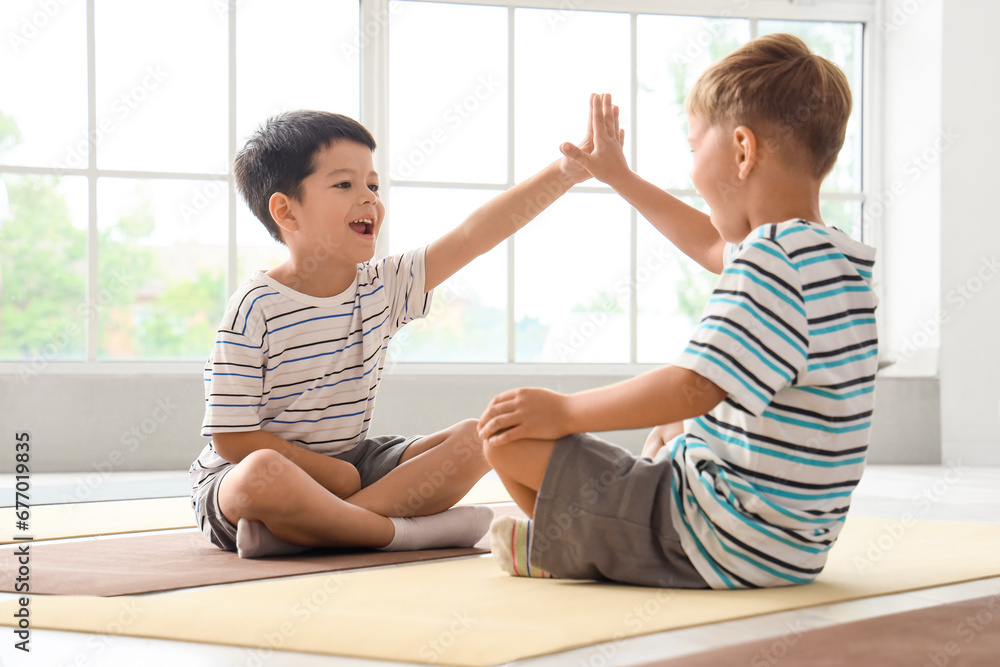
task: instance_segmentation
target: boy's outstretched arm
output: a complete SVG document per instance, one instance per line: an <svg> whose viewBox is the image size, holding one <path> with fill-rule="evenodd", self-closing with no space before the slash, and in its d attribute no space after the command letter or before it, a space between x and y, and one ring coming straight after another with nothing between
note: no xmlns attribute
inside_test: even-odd
<svg viewBox="0 0 1000 667"><path fill-rule="evenodd" d="M461 224L430 244L426 250L425 263L425 291L429 291L442 283L474 259L490 250L524 226L570 189L574 185L591 177L580 164L564 156L540 172L496 197L475 211ZM593 144L593 123L589 121L586 135L580 146L591 151Z"/></svg>
<svg viewBox="0 0 1000 667"><path fill-rule="evenodd" d="M617 108L612 103L610 94L592 96L591 117L593 141L591 151L582 145L578 147L568 142L560 146L564 155L575 161L597 179L611 186L679 249L708 270L718 274L722 271L725 242L711 223L709 216L681 201L635 174L629 167L623 151L623 137L618 129Z"/></svg>
<svg viewBox="0 0 1000 667"><path fill-rule="evenodd" d="M538 388L521 388L502 393L492 400L479 420L479 436L490 445L501 445L524 439L554 440L575 433L644 428L675 422L705 414L725 398L726 392L711 381L692 371L678 366L667 366L615 384L569 395Z"/></svg>

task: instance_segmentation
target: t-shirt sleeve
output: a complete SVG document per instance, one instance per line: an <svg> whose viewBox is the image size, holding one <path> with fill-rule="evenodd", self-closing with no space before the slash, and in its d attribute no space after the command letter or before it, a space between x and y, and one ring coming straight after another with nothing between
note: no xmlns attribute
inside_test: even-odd
<svg viewBox="0 0 1000 667"><path fill-rule="evenodd" d="M378 272L385 288L391 326L391 333L395 333L406 323L426 316L429 311L433 292L425 292L425 248L421 248L399 255L387 256L378 262Z"/></svg>
<svg viewBox="0 0 1000 667"><path fill-rule="evenodd" d="M260 407L263 401L263 375L267 351L262 322L254 327L252 311L246 315L251 320L243 327L225 328L225 322L218 333L212 353L205 371L206 399L206 409L202 429L202 436L211 437L214 433L258 430L261 426Z"/></svg>
<svg viewBox="0 0 1000 667"><path fill-rule="evenodd" d="M794 382L805 369L808 355L808 326L800 277L794 262L779 244L767 238L758 238L748 242L735 253L723 272L688 345L674 364L691 370L708 379L727 392L729 397L755 416L759 416L780 389Z"/></svg>

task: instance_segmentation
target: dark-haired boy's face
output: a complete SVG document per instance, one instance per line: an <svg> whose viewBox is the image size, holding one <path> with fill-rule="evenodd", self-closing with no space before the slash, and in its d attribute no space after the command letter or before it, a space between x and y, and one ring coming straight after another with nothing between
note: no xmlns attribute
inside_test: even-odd
<svg viewBox="0 0 1000 667"><path fill-rule="evenodd" d="M295 245L306 250L316 247L323 247L332 253L335 259L355 264L370 260L374 254L376 241L385 213L384 205L378 192L379 180L374 168L372 152L366 145L345 140L336 142L318 152L314 159L315 168L312 174L302 181L301 196L292 203L299 224Z"/></svg>

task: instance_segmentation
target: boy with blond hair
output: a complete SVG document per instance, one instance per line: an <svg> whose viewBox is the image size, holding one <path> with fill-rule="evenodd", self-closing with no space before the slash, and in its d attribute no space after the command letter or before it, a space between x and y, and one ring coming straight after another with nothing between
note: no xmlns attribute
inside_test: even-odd
<svg viewBox="0 0 1000 667"><path fill-rule="evenodd" d="M822 223L818 192L842 148L852 97L844 73L792 35L776 34L754 39L709 68L696 83L686 102L694 163L691 180L712 211L708 217L638 177L626 164L616 110L608 95L592 100L593 147L563 144L563 153L623 196L682 251L721 277L689 342L674 364L614 385L570 395L532 387L495 396L479 420L487 458L529 520L501 517L491 527L494 553L502 567L514 575L605 579L641 585L693 588L747 588L809 583L819 574L840 531L865 463L877 366L876 297L871 287L874 250ZM640 457L584 433L654 426Z"/></svg>
<svg viewBox="0 0 1000 667"><path fill-rule="evenodd" d="M289 259L268 271L258 271L231 296L205 373L206 409L202 432L210 440L191 468L192 504L200 530L217 546L249 558L292 553L311 547L364 547L398 550L472 546L485 534L494 513L482 505L452 508L488 469L473 419L428 436L372 436L368 429L390 339L404 324L428 314L433 289L467 264L511 235L576 183L591 176L565 156L476 210L462 223L424 248L374 260L375 246L385 212L373 163L374 139L362 125L344 115L300 110L269 119L250 139L234 160L235 181L247 204L275 240L289 247ZM591 146L589 130L583 144Z"/></svg>

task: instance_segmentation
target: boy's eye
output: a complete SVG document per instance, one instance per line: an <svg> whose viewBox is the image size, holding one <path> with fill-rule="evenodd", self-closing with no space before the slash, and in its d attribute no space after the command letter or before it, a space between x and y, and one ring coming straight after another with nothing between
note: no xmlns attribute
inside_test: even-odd
<svg viewBox="0 0 1000 667"><path fill-rule="evenodd" d="M347 189L351 187L351 183L349 182L340 182L342 183L338 183L333 187L338 188Z"/></svg>
<svg viewBox="0 0 1000 667"><path fill-rule="evenodd" d="M377 193L379 190L379 185L377 184L372 184L368 186L371 191Z"/></svg>

